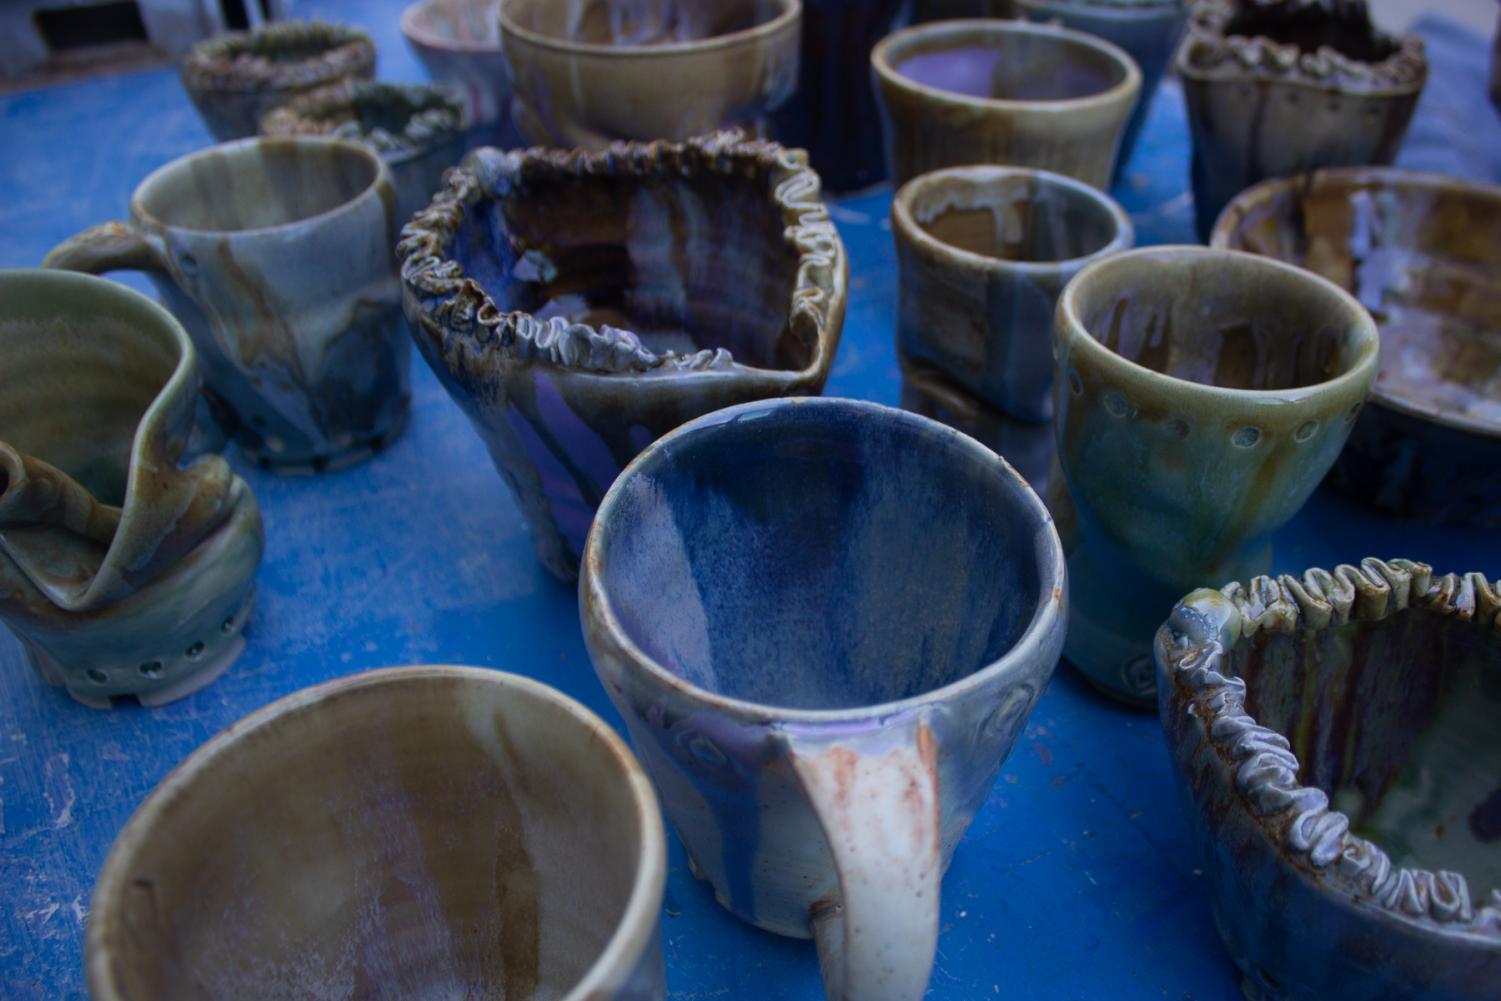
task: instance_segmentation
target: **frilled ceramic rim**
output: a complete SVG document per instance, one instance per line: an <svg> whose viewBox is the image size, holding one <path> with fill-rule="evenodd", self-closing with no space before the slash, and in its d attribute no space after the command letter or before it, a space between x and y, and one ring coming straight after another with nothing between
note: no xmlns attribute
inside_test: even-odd
<svg viewBox="0 0 1501 1001"><path fill-rule="evenodd" d="M1016 670L1044 644L1048 632L1064 613L1066 588L1065 557L1052 517L1031 486L998 454L958 430L917 414L868 401L830 397L789 397L747 402L719 410L683 424L647 446L616 478L597 509L582 556L579 582L582 616L594 616L633 665L666 687L687 693L697 701L725 711L738 719L767 723L821 724L858 721L899 714L970 693ZM778 706L737 699L697 686L666 670L640 648L620 623L603 582L611 517L630 480L649 473L649 467L680 448L682 440L723 424L762 417L771 412L794 407L841 411L866 419L903 425L935 446L951 447L965 458L989 470L1013 488L1018 507L1034 522L1030 540L1038 569L1038 600L1027 626L1002 655L952 683L901 700L848 708L819 710Z"/></svg>
<svg viewBox="0 0 1501 1001"><path fill-rule="evenodd" d="M494 9L503 36L510 34L536 47L567 54L586 55L597 58L648 59L671 55L707 53L768 39L795 26L802 14L802 0L771 0L783 9L772 19L742 30L695 40L645 46L619 46L576 42L542 34L522 26L508 16L507 7L510 0L499 0Z"/></svg>
<svg viewBox="0 0 1501 1001"><path fill-rule="evenodd" d="M1193 245L1161 245L1124 251L1090 263L1071 280L1060 296L1056 315L1059 325L1068 324L1072 348L1086 354L1099 366L1127 372L1134 380L1165 389L1241 403L1258 400L1305 401L1326 395L1352 393L1361 382L1373 382L1379 362L1379 335L1373 319L1351 294L1321 276L1274 259L1238 251L1214 249ZM1078 300L1093 278L1108 270L1156 260L1180 260L1194 257L1226 261L1240 268L1276 270L1296 280L1312 284L1345 307L1361 338L1360 353L1346 369L1329 380L1281 389L1248 389L1224 387L1179 378L1145 367L1109 349L1094 337L1080 316Z"/></svg>
<svg viewBox="0 0 1501 1001"><path fill-rule="evenodd" d="M1501 187L1435 174L1378 166L1322 168L1294 177L1269 179L1252 186L1239 194L1222 210L1211 235L1211 247L1238 250L1243 248L1233 246L1239 226L1250 212L1274 199L1283 192L1317 187L1402 194L1408 191L1434 192L1493 203L1501 217ZM1475 417L1433 409L1430 402L1421 398L1397 396L1382 389L1379 378L1372 392L1372 401L1390 409L1461 432L1492 438L1501 438L1501 421L1488 421Z"/></svg>
<svg viewBox="0 0 1501 1001"><path fill-rule="evenodd" d="M429 31L419 25L419 18L423 10L451 4L457 6L464 0L420 0L404 8L399 20L400 30L409 40L433 49L470 53L503 54L498 32L494 39L486 41L460 40ZM498 0L474 6L482 6L486 18L493 19L497 17Z"/></svg>
<svg viewBox="0 0 1501 1001"><path fill-rule="evenodd" d="M1241 678L1219 673L1227 644L1262 628L1283 631L1321 629L1351 621L1380 621L1409 608L1428 608L1451 619L1488 621L1490 630L1501 632L1501 581L1493 587L1480 572L1434 578L1430 566L1403 559L1389 561L1367 558L1357 567L1341 564L1333 572L1311 568L1301 576L1257 577L1247 587L1235 582L1218 591L1201 589L1183 598L1155 637L1162 722L1187 712L1195 717L1202 736L1228 766L1212 780L1223 784L1230 772L1241 804L1274 850L1307 865L1322 887L1407 920L1429 920L1447 930L1461 930L1501 944L1501 887L1491 889L1490 903L1475 911L1463 874L1395 868L1383 848L1350 833L1348 816L1330 807L1322 789L1298 785L1299 762L1285 736L1257 723L1245 710L1246 684Z"/></svg>
<svg viewBox="0 0 1501 1001"><path fill-rule="evenodd" d="M525 677L491 669L447 665L416 665L374 670L329 681L288 695L246 716L211 738L168 774L135 811L113 845L96 882L86 934L85 961L90 994L99 1001L126 1001L117 981L107 938L120 939L125 933L124 918L109 902L124 899L130 877L130 860L155 833L177 800L191 794L192 786L213 780L213 771L222 759L242 753L297 715L317 712L321 705L363 689L382 688L398 699L404 689L439 679L451 679L474 685L490 685L510 690L514 696L552 704L570 716L601 747L630 787L640 845L638 867L626 905L606 946L562 1001L585 1001L629 974L638 957L652 946L665 884L665 835L655 792L640 766L619 736L590 710L557 690Z"/></svg>
<svg viewBox="0 0 1501 1001"><path fill-rule="evenodd" d="M350 26L319 21L275 22L254 30L219 34L195 45L182 61L182 75L192 78L194 87L215 91L254 91L269 88L312 86L322 81L332 82L366 65L373 71L375 60L375 45L367 34ZM275 63L265 58L263 51L282 47L305 48L322 47L316 55L295 63Z"/></svg>
<svg viewBox="0 0 1501 1001"><path fill-rule="evenodd" d="M374 147L390 159L418 154L457 137L467 128L463 104L445 88L437 85L407 84L345 79L326 87L300 95L288 103L269 112L260 121L260 132L262 136L326 135L338 138L356 138ZM359 123L359 106L398 104L415 108L398 134L382 129L367 132Z"/></svg>
<svg viewBox="0 0 1501 1001"><path fill-rule="evenodd" d="M884 37L872 50L870 60L873 71L890 86L929 98L970 107L999 110L1004 109L1060 110L1112 103L1140 90L1141 74L1134 60L1118 46L1095 35L1047 23L988 19L932 21L903 29ZM1026 100L979 97L928 85L906 76L897 69L905 48L925 41L960 42L983 45L987 40L1009 35L1038 36L1092 50L1107 57L1124 71L1124 77L1119 82L1103 90L1077 97L1047 100Z"/></svg>
<svg viewBox="0 0 1501 1001"><path fill-rule="evenodd" d="M917 176L901 186L893 198L891 212L893 229L897 236L924 248L930 254L951 257L966 266L992 272L1010 273L1051 274L1080 267L1087 262L1125 250L1134 243L1134 229L1125 211L1107 194L1073 178L1046 170L1018 167L976 165L942 169ZM1012 177L1032 178L1048 189L1064 192L1075 203L1087 203L1091 209L1108 217L1115 233L1106 244L1093 252L1077 257L1043 261L1017 260L987 256L946 243L935 237L918 222L913 214L913 204L925 196L937 196L949 181L964 181L987 186Z"/></svg>
<svg viewBox="0 0 1501 1001"><path fill-rule="evenodd" d="M808 167L806 153L763 140L748 141L736 130L676 142L616 142L600 152L537 148L504 152L490 148L477 150L445 175L444 185L404 229L396 250L404 287L428 318L464 331L474 353L504 352L519 357L544 355L551 364L601 375L637 373L663 367L686 371L712 368L721 349L704 349L689 355L651 352L642 345L626 343L612 327L602 331L588 324L551 320L561 333L524 311L503 312L490 295L449 256L458 230L473 204L496 196L484 189L474 169L481 159L502 165L506 182L524 185L529 174L586 179L594 175L657 176L688 182L696 175L748 160L760 163L767 172L768 200L783 216L783 240L799 254L786 323L788 328L811 327L802 339L814 345L810 363L801 370L757 368L732 359L733 367L793 382L827 370L838 338L834 314L842 314L848 286L844 248L820 198L820 178ZM476 337L475 328L487 328L486 334Z"/></svg>

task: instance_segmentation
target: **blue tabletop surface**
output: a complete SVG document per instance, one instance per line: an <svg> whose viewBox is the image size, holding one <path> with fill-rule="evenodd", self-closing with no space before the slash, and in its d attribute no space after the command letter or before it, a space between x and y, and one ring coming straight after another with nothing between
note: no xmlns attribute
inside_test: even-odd
<svg viewBox="0 0 1501 1001"><path fill-rule="evenodd" d="M0 629L0 997L83 999L82 940L94 878L114 837L139 802L172 767L215 732L273 699L317 682L379 666L427 662L486 665L543 679L620 725L591 671L580 636L575 593L539 567L521 518L475 433L420 360L414 359L411 427L388 451L352 469L313 478L277 477L228 455L260 498L268 544L245 654L218 682L184 701L150 711L132 703L104 711L82 707L30 671L14 638ZM957 854L943 885L942 928L930 999L1233 999L1235 974L1216 937L1154 717L1104 701L1061 666ZM160 69L0 96L0 266L34 266L54 243L93 223L123 216L132 187L151 169L211 141L170 69ZM818 999L821 991L812 944L759 933L719 908L672 838L663 930L672 999ZM1422 24L1434 70L1400 162L1501 183L1501 121L1484 97L1486 46L1478 36L1431 18ZM826 393L897 403L899 386L894 354L895 265L884 189L832 207L849 251L852 289L844 338ZM1379 555L1423 559L1441 570L1480 570L1501 577L1501 540L1493 533L1422 529L1378 517L1322 490L1276 540L1277 569L1292 571ZM1141 243L1192 242L1182 92L1170 81L1159 94L1133 161L1114 193L1133 215ZM400 3L321 0L296 3L296 14L360 22L378 41L382 79L423 79L395 24Z"/></svg>

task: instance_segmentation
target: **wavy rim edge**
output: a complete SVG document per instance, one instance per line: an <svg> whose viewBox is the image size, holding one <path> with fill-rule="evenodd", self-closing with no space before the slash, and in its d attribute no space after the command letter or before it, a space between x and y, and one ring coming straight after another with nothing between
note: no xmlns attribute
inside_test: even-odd
<svg viewBox="0 0 1501 1001"><path fill-rule="evenodd" d="M262 136L325 135L368 143L387 157L414 155L462 136L467 124L463 103L447 89L438 85L382 82L343 78L328 86L299 95L286 104L271 110L261 119L259 131ZM379 126L367 130L359 119L359 108L382 104L396 106L398 111L407 115L404 126L395 133Z"/></svg>
<svg viewBox="0 0 1501 1001"><path fill-rule="evenodd" d="M182 78L201 90L252 91L277 88L305 88L325 82L330 83L353 74L373 74L376 56L374 41L365 32L347 25L314 20L275 22L253 30L221 33L196 44L183 59L181 69ZM316 54L292 63L276 63L266 57L267 52L280 48L319 49Z"/></svg>

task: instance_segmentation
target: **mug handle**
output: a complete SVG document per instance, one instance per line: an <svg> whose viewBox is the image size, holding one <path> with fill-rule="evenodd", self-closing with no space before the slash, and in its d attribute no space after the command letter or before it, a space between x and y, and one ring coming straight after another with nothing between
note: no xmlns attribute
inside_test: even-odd
<svg viewBox="0 0 1501 1001"><path fill-rule="evenodd" d="M168 273L160 253L133 223L112 221L96 225L58 244L44 258L43 267L98 275L115 270L154 271Z"/></svg>
<svg viewBox="0 0 1501 1001"><path fill-rule="evenodd" d="M811 917L827 1001L918 1001L926 991L936 950L941 869L941 831L936 742L925 721L894 735L889 729L866 735L816 736L804 733L786 734L792 769L810 800L834 859L841 899L816 907Z"/></svg>

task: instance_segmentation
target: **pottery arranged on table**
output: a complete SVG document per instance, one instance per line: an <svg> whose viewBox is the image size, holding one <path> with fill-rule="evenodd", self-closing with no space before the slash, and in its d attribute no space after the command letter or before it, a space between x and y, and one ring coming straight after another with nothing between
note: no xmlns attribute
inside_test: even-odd
<svg viewBox="0 0 1501 1001"><path fill-rule="evenodd" d="M1244 994L1257 1001L1349 1001L1395 997L1411 1001L1483 1001L1494 998L1501 979L1501 821L1501 731L1501 586L1479 573L1438 577L1420 562L1367 560L1361 564L1193 592L1179 604L1156 638L1161 717L1176 780L1207 879L1217 928L1243 977Z"/></svg>
<svg viewBox="0 0 1501 1001"><path fill-rule="evenodd" d="M897 32L877 44L870 57L881 109L889 169L897 185L935 169L981 163L1031 167L1064 174L1103 190L1109 185L1124 128L1140 90L1141 75L1131 57L1113 44L1089 34L1049 25L993 20L961 20L924 24Z"/></svg>
<svg viewBox="0 0 1501 1001"><path fill-rule="evenodd" d="M682 140L735 124L765 134L767 115L792 95L797 83L802 0L560 0L501 0L497 7L503 45L513 74L515 119L522 134L530 143L599 149L615 140Z"/></svg>
<svg viewBox="0 0 1501 1001"><path fill-rule="evenodd" d="M182 327L161 307L127 288L90 276L42 271L0 271L0 491L0 620L16 634L34 668L86 705L109 706L111 696L134 695L149 706L169 702L210 683L239 656L264 542L259 509L249 488L218 455L185 456L193 428L199 378L194 349Z"/></svg>
<svg viewBox="0 0 1501 1001"><path fill-rule="evenodd" d="M749 923L780 934L816 938L829 1001L915 1001L925 993L937 938L940 877L1058 660L1065 625L1065 573L1057 532L1036 494L991 450L927 418L861 401L812 398L761 401L727 409L689 423L649 446L611 486L590 535L580 582L581 617L590 656L696 868L724 906Z"/></svg>
<svg viewBox="0 0 1501 1001"><path fill-rule="evenodd" d="M1230 0L1207 0L1196 5L1189 33L1176 58L1176 71L1182 80L1193 144L1192 183L1198 234L1206 240L1221 209L1241 190L1265 178L1288 176L1319 167L1392 163L1428 75L1422 40L1410 33L1395 40L1372 27L1364 0L1338 3L1282 3L1240 6Z"/></svg>
<svg viewBox="0 0 1501 1001"><path fill-rule="evenodd" d="M508 64L501 46L495 11L496 0L420 0L405 9L400 18L400 30L431 78L462 96L471 130L469 145L495 145L505 147L517 144L511 117L511 85Z"/></svg>
<svg viewBox="0 0 1501 1001"><path fill-rule="evenodd" d="M621 469L649 442L693 417L746 400L821 392L838 345L847 294L846 256L803 153L723 132L686 143L621 144L601 152L479 150L449 174L446 187L404 232L399 250L412 335L449 392L475 424L527 520L540 559L555 575L572 579L596 505Z"/></svg>
<svg viewBox="0 0 1501 1001"><path fill-rule="evenodd" d="M621 739L596 716L561 693L529 679L488 669L422 666L366 672L294 693L245 718L198 749L156 787L121 832L100 873L90 909L85 953L90 994L95 1001L376 996L562 998L568 1001L660 1001L664 994L659 922L666 868L665 837L652 787Z"/></svg>
<svg viewBox="0 0 1501 1001"><path fill-rule="evenodd" d="M1380 338L1371 317L1349 293L1309 272L1259 256L1197 247L1156 247L1117 254L1087 266L1065 289L1059 301L1056 329L1055 427L1062 478L1055 477L1048 497L1068 554L1073 603L1065 655L1094 685L1123 700L1144 704L1153 700L1152 635L1178 597L1205 582L1250 578L1270 569L1271 535L1301 507L1338 455L1377 377Z"/></svg>
<svg viewBox="0 0 1501 1001"><path fill-rule="evenodd" d="M215 36L194 46L183 60L180 73L184 87L212 134L220 141L255 136L263 115L298 95L347 79L372 79L376 60L374 43L362 32L343 25L296 21L275 23L247 32L233 32Z"/></svg>
<svg viewBox="0 0 1501 1001"><path fill-rule="evenodd" d="M1501 188L1388 168L1335 168L1257 185L1238 196L1223 212L1213 232L1214 245L1268 255L1311 270L1350 290L1372 314L1381 331L1383 360L1373 397L1330 477L1353 497L1406 516L1429 522L1501 526Z"/></svg>
<svg viewBox="0 0 1501 1001"><path fill-rule="evenodd" d="M399 308L400 292L392 252L398 227L390 172L378 155L365 145L327 137L256 138L223 144L177 159L148 176L131 195L131 221L101 224L61 244L47 256L46 266L93 272L129 269L147 271L163 300L191 334L205 372L206 391L216 417L252 460L286 470L330 469L365 458L400 433L409 403L409 341Z"/></svg>

